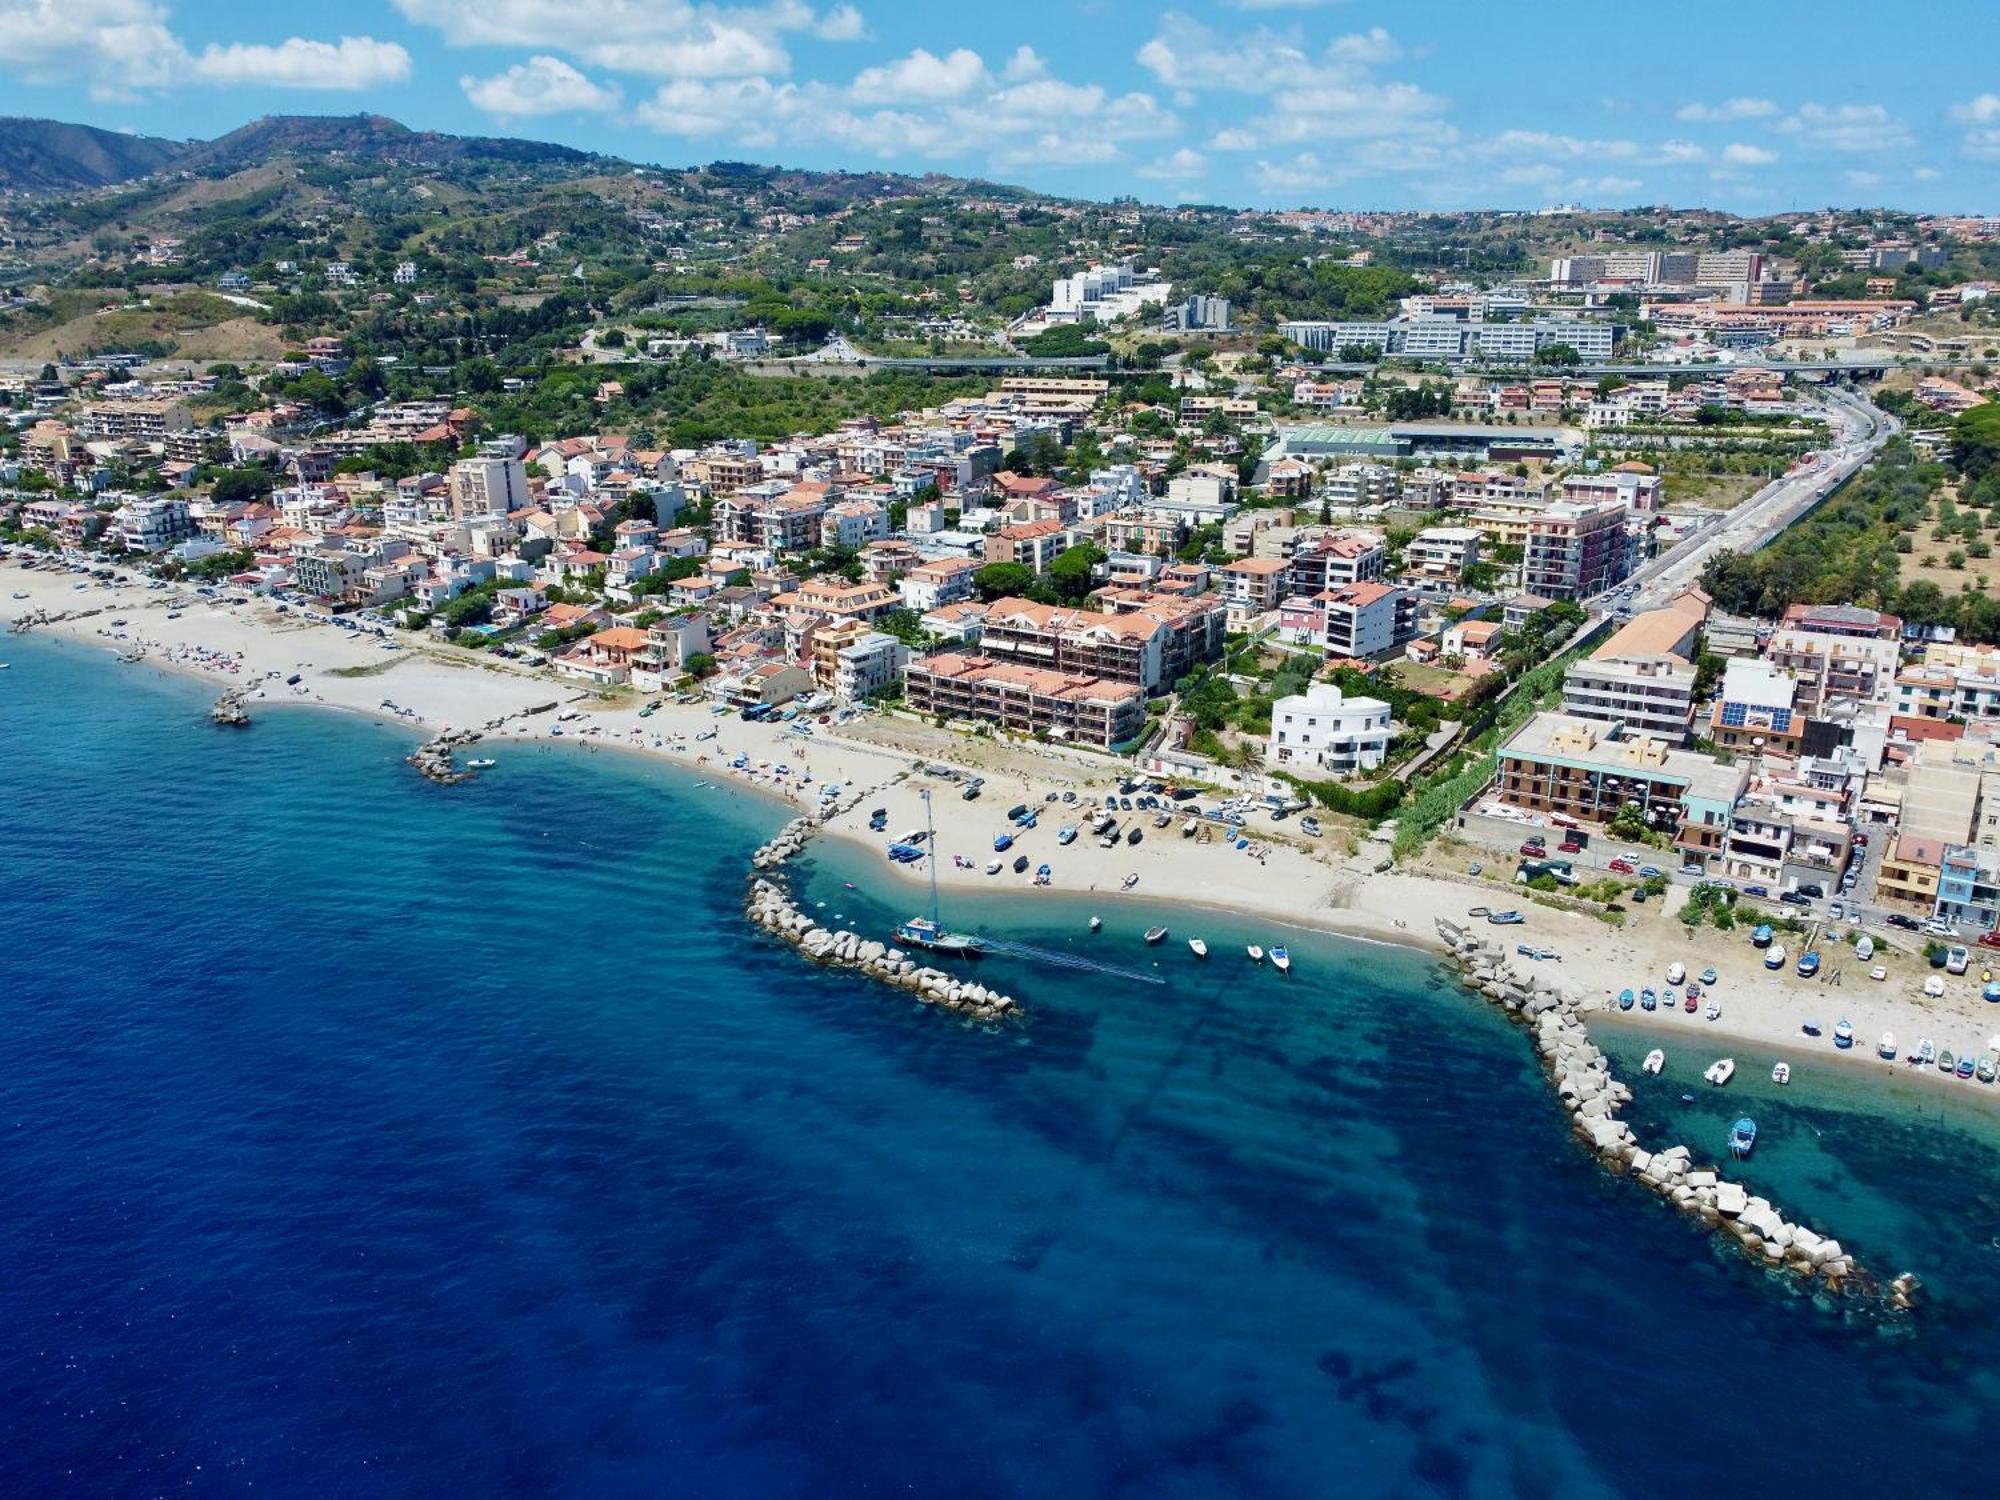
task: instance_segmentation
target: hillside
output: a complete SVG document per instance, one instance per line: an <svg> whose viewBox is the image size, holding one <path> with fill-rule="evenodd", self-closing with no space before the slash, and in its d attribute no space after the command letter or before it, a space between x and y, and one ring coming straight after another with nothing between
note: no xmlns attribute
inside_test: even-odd
<svg viewBox="0 0 2000 1500"><path fill-rule="evenodd" d="M0 118L0 189L41 192L87 189L133 180L174 165L189 149L184 143L44 119Z"/></svg>

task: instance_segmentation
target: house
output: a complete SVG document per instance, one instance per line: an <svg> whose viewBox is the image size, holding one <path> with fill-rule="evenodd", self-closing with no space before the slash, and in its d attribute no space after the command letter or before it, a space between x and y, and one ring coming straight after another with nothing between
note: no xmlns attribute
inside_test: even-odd
<svg viewBox="0 0 2000 1500"><path fill-rule="evenodd" d="M1038 573L1046 571L1051 562L1071 545L1071 534L1060 520L1045 520L1002 527L985 538L985 556L988 563L1018 563Z"/></svg>
<svg viewBox="0 0 2000 1500"><path fill-rule="evenodd" d="M632 685L642 691L658 691L687 672L690 658L710 652L711 645L707 616L700 611L683 609L670 612L647 627L647 645L630 660Z"/></svg>
<svg viewBox="0 0 2000 1500"><path fill-rule="evenodd" d="M1273 705L1266 763L1293 768L1307 775L1316 770L1342 775L1383 765L1393 738L1390 704L1368 696L1346 697L1337 685L1313 681L1304 694L1279 698Z"/></svg>
<svg viewBox="0 0 2000 1500"><path fill-rule="evenodd" d="M553 665L558 673L603 685L622 683L629 679L633 660L647 648L650 638L647 631L626 625L600 630L576 644L555 659Z"/></svg>
<svg viewBox="0 0 2000 1500"><path fill-rule="evenodd" d="M974 590L974 579L981 565L969 558L946 558L920 564L907 572L898 585L903 606L922 614L971 597Z"/></svg>
<svg viewBox="0 0 2000 1500"><path fill-rule="evenodd" d="M907 663L905 685L905 703L917 713L988 723L1010 732L1082 743L1108 750L1135 737L1145 724L1145 694L1137 685L981 656L945 652Z"/></svg>

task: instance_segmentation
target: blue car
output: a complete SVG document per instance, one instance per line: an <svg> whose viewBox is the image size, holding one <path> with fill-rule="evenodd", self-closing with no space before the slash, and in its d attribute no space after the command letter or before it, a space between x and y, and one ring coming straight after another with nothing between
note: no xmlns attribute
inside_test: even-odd
<svg viewBox="0 0 2000 1500"><path fill-rule="evenodd" d="M1766 886L1754 884L1743 887L1743 894L1752 897L1768 897L1770 893Z"/></svg>
<svg viewBox="0 0 2000 1500"><path fill-rule="evenodd" d="M1651 864L1641 865L1637 873L1643 878L1653 878L1663 876L1664 872L1660 867Z"/></svg>

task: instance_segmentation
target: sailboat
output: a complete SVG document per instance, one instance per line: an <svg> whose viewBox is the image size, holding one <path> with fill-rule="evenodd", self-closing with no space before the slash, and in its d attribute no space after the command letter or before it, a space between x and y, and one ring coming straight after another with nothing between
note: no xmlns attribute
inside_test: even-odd
<svg viewBox="0 0 2000 1500"><path fill-rule="evenodd" d="M926 917L912 917L894 929L897 941L943 954L970 957L984 952L983 940L973 935L950 932L942 928L939 916L939 902L936 874L936 859L929 862L930 890L930 914ZM935 848L935 834L931 814L930 792L926 789L921 792L926 812L927 845Z"/></svg>

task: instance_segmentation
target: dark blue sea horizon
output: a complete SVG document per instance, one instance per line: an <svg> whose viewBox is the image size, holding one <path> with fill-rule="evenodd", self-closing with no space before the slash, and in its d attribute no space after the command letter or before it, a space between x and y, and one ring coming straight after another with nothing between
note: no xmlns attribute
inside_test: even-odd
<svg viewBox="0 0 2000 1500"><path fill-rule="evenodd" d="M1293 931L1290 981L1232 958L1269 934L1246 917L1118 904L1094 939L1074 898L965 897L946 915L1109 970L998 957L986 973L1032 1009L1028 1024L989 1032L800 960L741 921L746 855L785 812L629 756L507 745L492 775L440 789L402 765L409 736L364 720L292 708L233 733L206 723L204 685L115 664L100 648L31 636L0 652L0 1077L0 1494L380 1496L1682 1496L1758 1484L1819 1496L1990 1493L1982 1443L2000 1392L1983 1344L2000 1310L2000 1154L1992 1115L1843 1075L1752 1098L1764 1133L1746 1178L1883 1270L1915 1269L1933 1292L1918 1318L1884 1327L1815 1305L1582 1156L1516 1030L1420 953ZM798 873L804 900L882 936L907 903L860 850L826 848ZM1724 1104L1641 1088L1634 1126L1721 1149ZM1179 942L1199 929L1216 956L1198 965ZM1154 950L1138 934L1155 919L1176 935Z"/></svg>

